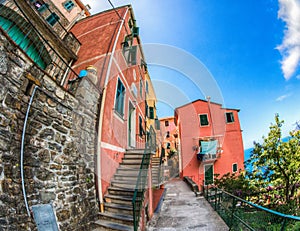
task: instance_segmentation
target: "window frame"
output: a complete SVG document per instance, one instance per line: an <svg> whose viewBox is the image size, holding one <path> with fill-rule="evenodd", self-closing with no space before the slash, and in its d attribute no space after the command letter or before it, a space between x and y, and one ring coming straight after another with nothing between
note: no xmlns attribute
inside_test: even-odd
<svg viewBox="0 0 300 231"><path fill-rule="evenodd" d="M121 80L122 79L118 78L116 89L115 98L114 111L119 115L122 117L124 116L124 111L125 107L124 106L126 90L125 86Z"/></svg>
<svg viewBox="0 0 300 231"><path fill-rule="evenodd" d="M233 163L232 166L232 172L234 173L238 172L238 164L237 163ZM233 169L237 168L236 169L236 170ZM235 167L234 168L234 166L235 166Z"/></svg>
<svg viewBox="0 0 300 231"><path fill-rule="evenodd" d="M225 119L226 123L234 123L235 122L234 117L234 113L232 112L225 112ZM230 120L228 120L229 117L227 116L230 115Z"/></svg>
<svg viewBox="0 0 300 231"><path fill-rule="evenodd" d="M203 113L205 114L201 114L197 115L199 116L199 125L202 127L206 127L210 125L208 115L207 113ZM202 124L201 121L202 123L201 116L206 116L207 124Z"/></svg>
<svg viewBox="0 0 300 231"><path fill-rule="evenodd" d="M143 125L143 120L141 115L139 115L139 136L142 137L143 137L143 136L145 133Z"/></svg>
<svg viewBox="0 0 300 231"><path fill-rule="evenodd" d="M139 88L140 92L140 97L143 98L143 81L144 80L140 79L139 87L140 89Z"/></svg>
<svg viewBox="0 0 300 231"><path fill-rule="evenodd" d="M53 13L50 14L46 19L47 23L51 26L53 27L60 19L58 15L57 14L53 12Z"/></svg>
<svg viewBox="0 0 300 231"><path fill-rule="evenodd" d="M72 0L69 0L65 1L63 4L62 2L64 9L65 7L65 11L66 9L69 13L75 6L75 4Z"/></svg>
<svg viewBox="0 0 300 231"><path fill-rule="evenodd" d="M154 119L154 113L155 115L154 111L154 107L150 106L149 108L148 106L149 112L149 119Z"/></svg>

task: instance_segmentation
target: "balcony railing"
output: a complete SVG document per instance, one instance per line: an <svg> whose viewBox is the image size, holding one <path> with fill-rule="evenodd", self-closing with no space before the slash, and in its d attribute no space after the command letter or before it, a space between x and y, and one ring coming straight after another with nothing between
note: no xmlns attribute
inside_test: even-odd
<svg viewBox="0 0 300 231"><path fill-rule="evenodd" d="M236 231L234 230L269 231L300 230L300 217L293 216L280 213L263 207L242 199L220 189L213 187L205 186L203 189L204 195L207 200L211 205L218 213L222 218L231 230Z"/></svg>
<svg viewBox="0 0 300 231"><path fill-rule="evenodd" d="M71 75L73 79L79 76L71 68L67 62L53 46L49 42L45 37L34 25L28 18L24 11L17 1L11 0L7 0L0 4L0 26L4 32L8 35L23 52L27 54L35 64L37 66L45 71L57 84L62 85L64 84L64 79L67 74Z"/></svg>

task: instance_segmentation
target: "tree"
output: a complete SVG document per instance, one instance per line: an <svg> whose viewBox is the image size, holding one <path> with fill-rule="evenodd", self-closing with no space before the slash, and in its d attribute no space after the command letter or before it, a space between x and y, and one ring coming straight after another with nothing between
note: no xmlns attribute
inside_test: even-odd
<svg viewBox="0 0 300 231"><path fill-rule="evenodd" d="M263 143L254 143L254 148L249 160L247 162L251 170L247 172L247 176L255 185L273 192L275 194L282 194L283 202L288 204L295 197L300 180L300 131L294 131L290 132L290 135L286 141L282 141L282 133L281 128L284 122L285 121L279 119L279 115L275 114L275 124L271 124L269 133L267 137L263 137Z"/></svg>

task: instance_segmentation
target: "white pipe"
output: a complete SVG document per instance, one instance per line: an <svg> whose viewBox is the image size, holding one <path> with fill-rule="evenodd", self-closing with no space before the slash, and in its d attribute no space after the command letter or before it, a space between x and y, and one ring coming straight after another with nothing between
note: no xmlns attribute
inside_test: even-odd
<svg viewBox="0 0 300 231"><path fill-rule="evenodd" d="M23 164L24 160L24 145L26 129L29 113L31 106L36 90L38 87L39 86L35 86L31 95L27 110L24 122L22 136L21 144L20 161L20 166L21 178L23 195L26 208L28 216L31 217L30 212L27 200L25 185L24 176L24 168Z"/></svg>
<svg viewBox="0 0 300 231"><path fill-rule="evenodd" d="M127 8L117 34L114 45L113 46L110 58L108 65L107 72L105 79L104 88L101 103L101 105L99 109L100 111L99 121L98 132L97 155L97 176L98 192L98 196L100 203L100 209L102 213L104 210L103 203L102 188L101 177L101 149L102 129L103 119L104 113L104 109L106 97L106 89L108 82L110 74L110 69L112 64L113 58L113 57L121 30L123 26L128 10L128 8Z"/></svg>

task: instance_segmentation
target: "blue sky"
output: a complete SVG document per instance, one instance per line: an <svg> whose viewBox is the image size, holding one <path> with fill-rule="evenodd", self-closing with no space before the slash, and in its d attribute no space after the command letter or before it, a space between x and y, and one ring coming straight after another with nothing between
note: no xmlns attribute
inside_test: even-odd
<svg viewBox="0 0 300 231"><path fill-rule="evenodd" d="M208 72L215 81L223 97L224 107L241 109L239 115L242 129L245 149L251 147L254 140L259 142L263 135L267 135L270 125L274 120L275 113L279 113L280 117L285 120L284 130L286 134L295 127L295 122L300 120L300 71L299 67L300 59L300 0L181 0L111 0L115 7L127 4L132 4L140 33L141 40L145 44L154 43L168 45L180 50L199 60L206 68ZM195 86L185 74L171 68L154 65L150 65L150 74L157 91L157 97L161 101L158 105L158 113L160 117L172 115L174 107L179 106L184 102L181 97L169 104L166 95L175 89L188 102L199 98L205 100L205 92L199 90L199 85ZM92 7L91 12L95 13L111 8L109 1L81 0Z"/></svg>

